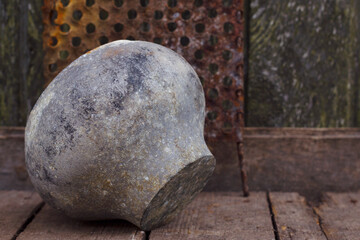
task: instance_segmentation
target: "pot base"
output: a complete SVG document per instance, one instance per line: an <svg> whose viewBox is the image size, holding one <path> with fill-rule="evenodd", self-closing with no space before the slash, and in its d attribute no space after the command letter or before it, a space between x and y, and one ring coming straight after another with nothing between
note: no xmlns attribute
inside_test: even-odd
<svg viewBox="0 0 360 240"><path fill-rule="evenodd" d="M165 224L172 220L186 205L188 205L203 188L212 174L215 167L215 158L212 156L205 156L187 165L175 175L159 191L151 201L149 205L144 212L140 225L140 228L144 230L150 230Z"/></svg>

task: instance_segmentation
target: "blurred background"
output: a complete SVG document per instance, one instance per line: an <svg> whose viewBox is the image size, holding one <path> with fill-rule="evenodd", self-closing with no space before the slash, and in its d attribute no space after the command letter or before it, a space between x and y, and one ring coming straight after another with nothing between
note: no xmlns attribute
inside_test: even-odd
<svg viewBox="0 0 360 240"><path fill-rule="evenodd" d="M248 42L246 62L246 98L245 117L247 126L288 127L360 127L359 42L359 21L360 4L354 0L322 0L312 1L290 0L281 1L247 0L228 4L244 4L245 25L248 25L244 33ZM44 49L42 35L46 21L42 19L43 0L0 0L0 126L25 126L26 117L45 85L43 70ZM68 5L70 1L61 1Z"/></svg>

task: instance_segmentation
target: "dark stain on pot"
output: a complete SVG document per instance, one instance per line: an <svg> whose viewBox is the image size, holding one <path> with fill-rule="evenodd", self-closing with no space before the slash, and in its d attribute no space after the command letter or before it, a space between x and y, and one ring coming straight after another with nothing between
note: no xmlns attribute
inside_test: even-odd
<svg viewBox="0 0 360 240"><path fill-rule="evenodd" d="M122 105L124 98L123 94L120 92L113 92L112 91L111 96L113 99L112 104L115 110L117 110L119 112L124 109L123 105Z"/></svg>
<svg viewBox="0 0 360 240"><path fill-rule="evenodd" d="M43 168L42 169L43 175L42 179L43 178L42 180L46 181L55 185L58 185L57 181L56 180L56 179L46 167L45 167Z"/></svg>

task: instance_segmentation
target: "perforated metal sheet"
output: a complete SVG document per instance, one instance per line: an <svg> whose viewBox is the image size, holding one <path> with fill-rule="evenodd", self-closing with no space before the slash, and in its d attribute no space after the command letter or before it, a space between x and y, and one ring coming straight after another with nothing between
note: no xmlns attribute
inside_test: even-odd
<svg viewBox="0 0 360 240"><path fill-rule="evenodd" d="M214 0L210 1L202 0L109 0L45 0L43 9L44 29L43 39L45 52L44 63L44 74L47 84L64 68L82 54L102 44L119 39L145 40L158 43L170 48L184 56L197 72L203 84L207 101L207 114L205 128L205 135L207 139L230 139L241 142L242 138L244 97L243 90L243 0Z"/></svg>

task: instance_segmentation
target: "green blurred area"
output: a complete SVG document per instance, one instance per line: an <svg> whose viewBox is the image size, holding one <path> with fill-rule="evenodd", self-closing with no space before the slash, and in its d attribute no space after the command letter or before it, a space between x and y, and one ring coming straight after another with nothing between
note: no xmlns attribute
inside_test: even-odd
<svg viewBox="0 0 360 240"><path fill-rule="evenodd" d="M250 28L249 70L247 108L247 126L296 127L360 127L359 80L360 1L352 0L312 0L308 1L294 0L250 0L250 7L251 11Z"/></svg>
<svg viewBox="0 0 360 240"><path fill-rule="evenodd" d="M0 125L7 126L25 126L27 115L43 89L42 64L43 53L42 52L42 40L41 36L43 27L41 16L41 12L42 0L0 0Z"/></svg>

